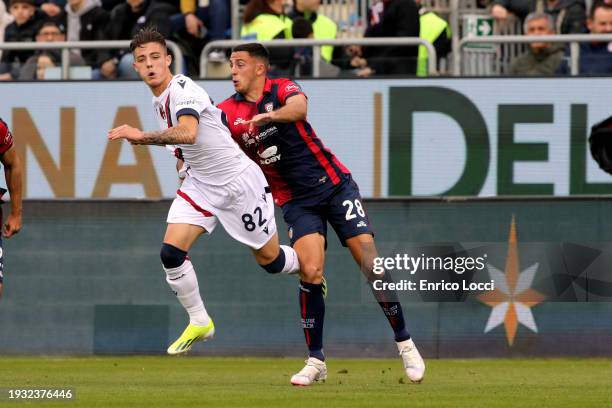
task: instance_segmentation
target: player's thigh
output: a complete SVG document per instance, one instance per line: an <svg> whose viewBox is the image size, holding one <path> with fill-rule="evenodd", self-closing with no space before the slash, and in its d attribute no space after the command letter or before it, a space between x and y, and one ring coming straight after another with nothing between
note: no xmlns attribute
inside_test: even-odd
<svg viewBox="0 0 612 408"><path fill-rule="evenodd" d="M290 201L282 206L283 217L288 227L288 234L292 247L300 239L305 236L316 233L321 235L325 238L327 234L327 221L323 210L318 206L308 205L304 205L298 201Z"/></svg>
<svg viewBox="0 0 612 408"><path fill-rule="evenodd" d="M167 228L164 237L163 242L171 245L184 251L188 252L192 245L193 245L200 235L206 232L204 228L198 225L175 223L167 224Z"/></svg>
<svg viewBox="0 0 612 408"><path fill-rule="evenodd" d="M217 223L217 217L208 209L200 192L192 186L189 180L186 179L173 202L168 212L167 221L168 225L164 238L164 242L177 247L187 252L198 237L205 232L212 233Z"/></svg>
<svg viewBox="0 0 612 408"><path fill-rule="evenodd" d="M329 222L335 231L343 246L348 246L348 239L364 235L368 235L373 236L373 232L357 185L351 178L341 188L329 201L327 209L327 217ZM360 242L367 238L363 238L359 240L353 240Z"/></svg>
<svg viewBox="0 0 612 408"><path fill-rule="evenodd" d="M318 284L322 282L325 257L325 237L318 232L314 232L303 236L298 239L293 246L293 247L297 254L300 264L300 277L304 282Z"/></svg>
<svg viewBox="0 0 612 408"><path fill-rule="evenodd" d="M231 202L223 208L216 208L215 213L223 226L231 237L255 250L259 250L271 241L274 246L274 237L277 231L274 212L274 204L271 192L264 175L258 167L253 165L243 172L239 179L235 180L226 187L230 192Z"/></svg>

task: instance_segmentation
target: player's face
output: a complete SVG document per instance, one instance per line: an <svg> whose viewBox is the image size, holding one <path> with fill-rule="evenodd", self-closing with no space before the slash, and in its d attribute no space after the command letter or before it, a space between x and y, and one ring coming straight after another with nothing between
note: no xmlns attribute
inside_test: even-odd
<svg viewBox="0 0 612 408"><path fill-rule="evenodd" d="M237 52L233 52L230 57L230 65L233 84L236 92L243 94L248 92L256 79L261 76L265 76L265 63L260 59L250 56L248 52L242 51Z"/></svg>
<svg viewBox="0 0 612 408"><path fill-rule="evenodd" d="M134 68L138 73L141 78L149 87L154 88L159 86L165 82L168 78L172 76L169 67L171 63L171 58L167 53L166 49L161 44L154 42L150 42L137 47L134 52Z"/></svg>

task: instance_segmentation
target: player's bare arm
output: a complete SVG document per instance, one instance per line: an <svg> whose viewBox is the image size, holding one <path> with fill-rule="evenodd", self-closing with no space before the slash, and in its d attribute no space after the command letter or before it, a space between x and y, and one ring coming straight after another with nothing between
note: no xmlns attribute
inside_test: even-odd
<svg viewBox="0 0 612 408"><path fill-rule="evenodd" d="M143 145L193 144L195 143L197 133L198 119L189 115L183 115L178 118L178 125L169 128L164 130L144 132L128 125L123 125L113 129L108 132L108 136L109 140L126 139L132 144Z"/></svg>
<svg viewBox="0 0 612 408"><path fill-rule="evenodd" d="M5 169L5 177L10 195L11 207L11 211L3 227L2 236L9 238L19 232L22 226L22 172L21 163L14 147L12 147L2 155L0 159Z"/></svg>
<svg viewBox="0 0 612 408"><path fill-rule="evenodd" d="M288 98L284 106L274 111L253 116L251 120L248 123L252 126L260 126L272 122L296 122L305 119L307 114L307 100L305 96L301 94L297 94Z"/></svg>

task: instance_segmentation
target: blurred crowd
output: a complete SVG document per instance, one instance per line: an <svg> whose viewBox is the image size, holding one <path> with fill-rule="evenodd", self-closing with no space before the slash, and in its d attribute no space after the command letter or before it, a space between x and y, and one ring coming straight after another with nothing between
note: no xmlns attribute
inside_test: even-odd
<svg viewBox="0 0 612 408"><path fill-rule="evenodd" d="M231 37L231 0L0 0L0 38L5 42L27 42L129 40L139 29L151 25L180 46L184 54L186 75L197 75L199 71L199 58L205 43ZM498 24L503 24L513 15L520 20L526 35L586 33L612 33L612 0L557 0L480 0L479 6L487 9ZM321 0L294 0L289 6L285 0L250 0L243 4L240 37L245 40L259 40L302 38L333 39L339 36L338 24L321 12ZM320 50L321 54L319 70L325 77L388 75L423 76L427 74L427 52L423 46L341 47L323 46ZM434 44L439 61L445 59L451 51L452 34L447 20L420 4L421 0L373 0L369 9L364 37L420 37ZM60 66L61 50L0 50L0 80L42 80L50 68ZM91 49L71 49L69 66L88 67L92 79L135 79L131 54L125 50ZM513 60L508 73L517 75L544 75L565 74L569 72L567 44L530 43L525 54ZM313 72L312 47L287 48L271 48L271 62L276 75L307 76ZM588 74L612 74L612 43L593 42L580 44L580 72ZM210 61L223 62L227 57L226 50L213 50L208 56Z"/></svg>

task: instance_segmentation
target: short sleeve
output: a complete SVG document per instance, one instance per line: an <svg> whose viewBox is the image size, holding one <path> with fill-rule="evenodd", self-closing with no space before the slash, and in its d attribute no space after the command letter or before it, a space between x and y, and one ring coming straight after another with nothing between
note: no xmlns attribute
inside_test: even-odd
<svg viewBox="0 0 612 408"><path fill-rule="evenodd" d="M13 145L13 138L8 126L5 122L0 119L0 154L2 154L9 150Z"/></svg>
<svg viewBox="0 0 612 408"><path fill-rule="evenodd" d="M279 84L277 92L277 96L281 104L285 104L287 99L292 96L299 95L305 95L300 86L296 83L290 80L288 80Z"/></svg>
<svg viewBox="0 0 612 408"><path fill-rule="evenodd" d="M180 116L187 115L194 116L198 121L202 112L207 108L212 105L210 98L206 92L202 89L196 89L198 86L190 81L187 84L184 79L177 82L175 89L171 98L174 102L177 121Z"/></svg>

